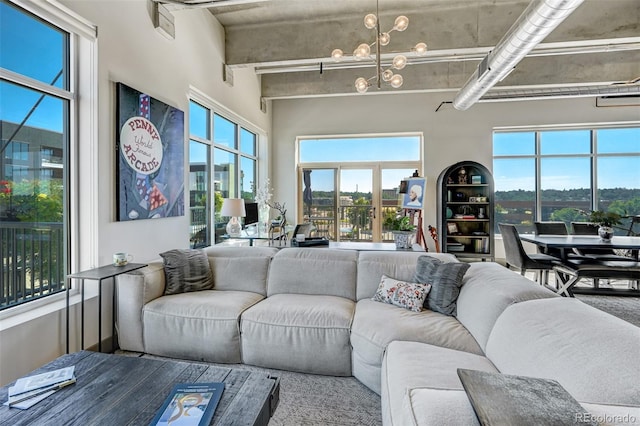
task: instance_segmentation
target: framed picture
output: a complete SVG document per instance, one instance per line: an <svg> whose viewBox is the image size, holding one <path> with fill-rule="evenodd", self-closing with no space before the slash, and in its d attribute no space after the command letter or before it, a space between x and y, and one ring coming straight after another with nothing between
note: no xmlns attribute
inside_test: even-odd
<svg viewBox="0 0 640 426"><path fill-rule="evenodd" d="M474 184L482 184L482 176L480 175L472 175L471 178L471 183Z"/></svg>
<svg viewBox="0 0 640 426"><path fill-rule="evenodd" d="M447 228L448 234L455 234L459 233L459 230L457 224L454 222L450 222L448 223L447 224Z"/></svg>
<svg viewBox="0 0 640 426"><path fill-rule="evenodd" d="M160 218L184 215L184 112L121 83L117 83L117 110L116 149L118 153L116 182L117 186L117 221L123 221Z"/></svg>
<svg viewBox="0 0 640 426"><path fill-rule="evenodd" d="M412 177L407 179L407 185L406 192L402 198L402 208L411 209L422 209L424 200L424 193L426 182L426 178L422 177Z"/></svg>

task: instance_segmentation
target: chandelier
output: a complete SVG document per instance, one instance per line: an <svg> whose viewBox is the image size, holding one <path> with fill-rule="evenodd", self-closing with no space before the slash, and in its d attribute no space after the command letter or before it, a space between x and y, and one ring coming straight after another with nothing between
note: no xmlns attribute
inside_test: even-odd
<svg viewBox="0 0 640 426"><path fill-rule="evenodd" d="M380 90L382 81L394 88L398 88L402 86L403 82L402 74L394 73L394 70L402 70L407 65L408 61L407 57L401 53L395 56L390 65L383 65L381 62L381 47L389 44L391 39L390 34L394 31L402 32L408 28L409 20L406 16L401 15L396 18L393 27L389 30L385 32L381 31L379 18L378 1L376 1L376 14L367 14L364 18L364 24L367 29L374 29L376 32L376 38L371 44L363 43L359 44L353 53L353 59L357 61L368 60L375 62L376 68L376 74L369 78L360 77L355 80L355 88L359 93L363 93L367 92L368 88L374 84ZM428 52L426 43L419 42L410 50L420 57ZM340 49L333 49L331 56L334 61L338 62L344 58L344 52ZM372 54L372 48L376 49Z"/></svg>

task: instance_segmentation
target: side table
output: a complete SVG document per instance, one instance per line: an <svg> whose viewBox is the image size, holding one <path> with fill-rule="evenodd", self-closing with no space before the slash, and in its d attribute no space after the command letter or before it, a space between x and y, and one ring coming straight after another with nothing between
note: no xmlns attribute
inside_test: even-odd
<svg viewBox="0 0 640 426"><path fill-rule="evenodd" d="M69 353L69 340L70 319L69 315L70 301L69 292L72 279L81 279L81 350L84 350L84 292L85 288L84 283L85 279L94 280L98 280L98 352L102 351L101 343L102 315L102 281L109 278L145 267L148 264L133 263L129 263L123 266L108 265L72 274L67 275L68 282L66 288L66 353ZM114 283L112 309L112 339L116 339L115 338L115 281ZM112 346L115 345L112 340Z"/></svg>

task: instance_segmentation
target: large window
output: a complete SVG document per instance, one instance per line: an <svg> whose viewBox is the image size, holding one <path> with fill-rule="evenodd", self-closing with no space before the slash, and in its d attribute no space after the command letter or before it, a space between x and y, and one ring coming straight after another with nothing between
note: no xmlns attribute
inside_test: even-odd
<svg viewBox="0 0 640 426"><path fill-rule="evenodd" d="M0 0L0 310L62 291L65 287L67 241L65 230L69 222L67 203L69 189L68 172L72 104L74 96L70 67L72 56L70 45L71 34L8 2Z"/></svg>
<svg viewBox="0 0 640 426"><path fill-rule="evenodd" d="M242 198L246 200L253 200L256 185L257 167L257 132L250 130L244 125L224 114L215 112L214 108L205 106L205 102L191 100L189 120L190 126L190 202L191 220L190 239L192 247L202 247L210 245L212 241L216 243L220 242L228 219L219 216L223 198Z"/></svg>
<svg viewBox="0 0 640 426"><path fill-rule="evenodd" d="M309 221L314 225L316 234L337 241L363 241L376 242L393 240L392 233L384 225L386 218L395 216L401 205L397 189L401 180L421 169L422 135L408 135L369 136L322 138L302 138L298 140L299 156L299 184L300 191L297 222Z"/></svg>
<svg viewBox="0 0 640 426"><path fill-rule="evenodd" d="M587 128L509 132L503 131L494 133L493 146L494 154L493 171L495 182L495 223L509 223L517 225L521 232L533 232L533 221L563 221L569 225L572 221L586 220L585 212L596 210L614 211L624 216L640 215L640 127L620 127L616 128ZM628 225L629 217L622 226Z"/></svg>

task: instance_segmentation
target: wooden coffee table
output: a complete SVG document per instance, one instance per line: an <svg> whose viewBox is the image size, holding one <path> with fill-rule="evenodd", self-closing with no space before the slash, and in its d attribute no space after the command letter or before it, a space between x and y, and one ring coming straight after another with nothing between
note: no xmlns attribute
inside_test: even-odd
<svg viewBox="0 0 640 426"><path fill-rule="evenodd" d="M21 410L0 405L0 424L24 425L33 424L98 425L148 425L162 405L174 384L189 382L225 382L225 390L214 416L212 425L267 425L279 401L279 379L262 373L186 362L163 360L82 351L62 356L28 375L36 374L68 366L75 365L77 383L62 389L27 410ZM0 404L7 400L8 386L0 388Z"/></svg>

